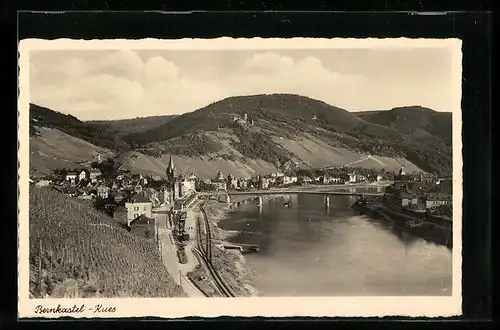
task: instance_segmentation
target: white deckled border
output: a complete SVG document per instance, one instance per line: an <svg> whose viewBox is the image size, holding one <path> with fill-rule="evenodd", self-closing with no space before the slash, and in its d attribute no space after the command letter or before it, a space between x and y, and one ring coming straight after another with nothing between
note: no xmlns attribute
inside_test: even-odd
<svg viewBox="0 0 500 330"><path fill-rule="evenodd" d="M19 318L38 317L55 318L63 316L84 317L138 317L145 316L174 318L196 316L208 317L229 316L241 316L245 317L258 316L278 317L295 316L343 317L422 316L433 317L462 315L462 289L462 241L461 237L462 221L462 148L461 133L462 121L461 112L462 42L458 39L412 39L406 38L384 39L368 38L364 39L344 38L325 39L321 38L292 38L286 39L240 38L236 39L225 37L214 39L190 39L168 40L149 39L133 40L77 40L63 39L51 40L29 39L21 40L19 46L19 119L18 140L19 210L18 221L19 239L18 243L19 269L18 285L19 289ZM454 218L453 231L453 273L452 296L448 297L327 297L253 298L162 298L158 299L140 298L86 299L29 299L29 193L29 69L30 65L29 52L35 50L91 50L134 49L205 50L225 49L230 50L257 49L343 49L396 48L448 48L452 50L454 82L453 133L453 211ZM116 312L96 315L89 311L75 315L36 315L33 310L40 304L49 307L55 307L59 304L65 307L84 304L89 307L98 304L106 306L116 306Z"/></svg>

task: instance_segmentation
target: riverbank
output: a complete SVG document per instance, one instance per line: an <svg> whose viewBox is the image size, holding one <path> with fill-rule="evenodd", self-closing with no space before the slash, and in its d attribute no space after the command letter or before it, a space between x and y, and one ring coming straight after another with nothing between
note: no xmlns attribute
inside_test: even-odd
<svg viewBox="0 0 500 330"><path fill-rule="evenodd" d="M422 216L417 217L414 212L413 214L389 207L380 202L366 204L360 203L353 204L352 208L358 212L369 216L374 219L378 219L382 220L400 233L407 232L414 236L419 237L429 242L445 246L451 250L453 246L453 238L451 222L447 224L443 222L441 223L436 222L435 219L427 219Z"/></svg>
<svg viewBox="0 0 500 330"><path fill-rule="evenodd" d="M257 296L259 292L253 285L253 270L248 268L245 258L241 252L237 250L227 250L216 245L214 245L212 250L213 254L213 263L215 267L236 295L240 297L252 297ZM220 203L216 201L207 201L204 207L212 227L212 240L217 243L225 241L237 235L239 231L230 231L221 229L218 225L221 220L227 219L228 214L235 203L229 204ZM270 195L262 196L263 203L284 196L280 194ZM250 196L245 199L251 199Z"/></svg>

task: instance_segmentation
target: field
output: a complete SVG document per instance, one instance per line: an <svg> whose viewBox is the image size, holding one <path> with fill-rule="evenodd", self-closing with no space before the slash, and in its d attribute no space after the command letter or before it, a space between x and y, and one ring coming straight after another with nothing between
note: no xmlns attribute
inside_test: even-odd
<svg viewBox="0 0 500 330"><path fill-rule="evenodd" d="M113 219L99 213L89 205L68 197L49 188L38 188L32 187L30 193L30 296L34 298L47 297L59 298L80 297L84 298L99 297L174 297L185 296L180 287L176 285L162 263L155 243L133 235L120 227Z"/></svg>

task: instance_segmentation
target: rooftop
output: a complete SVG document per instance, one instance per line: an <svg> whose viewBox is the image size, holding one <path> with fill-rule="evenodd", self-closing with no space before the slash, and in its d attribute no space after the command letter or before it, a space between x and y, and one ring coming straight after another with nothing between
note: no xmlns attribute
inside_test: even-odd
<svg viewBox="0 0 500 330"><path fill-rule="evenodd" d="M156 219L147 217L145 214L143 214L131 221L130 225L147 224L155 224L155 220Z"/></svg>
<svg viewBox="0 0 500 330"><path fill-rule="evenodd" d="M143 195L141 194L133 194L135 195L131 196L130 201L132 203L147 203L151 201Z"/></svg>
<svg viewBox="0 0 500 330"><path fill-rule="evenodd" d="M430 193L428 194L427 195L427 199L430 200L449 200L453 197L452 196L451 194L443 193Z"/></svg>

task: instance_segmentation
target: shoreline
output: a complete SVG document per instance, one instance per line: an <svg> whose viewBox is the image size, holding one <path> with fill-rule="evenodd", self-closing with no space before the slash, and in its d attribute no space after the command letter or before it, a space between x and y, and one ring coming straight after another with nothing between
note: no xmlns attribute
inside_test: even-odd
<svg viewBox="0 0 500 330"><path fill-rule="evenodd" d="M251 297L255 297L259 295L259 290L254 286L253 279L253 270L247 265L245 257L241 251L235 250L228 250L214 246L217 249L222 253L218 254L221 263L226 266L227 271L223 275L228 282L233 283L240 289L242 296ZM225 242L230 242L227 240L239 234L239 232L234 230L224 230L219 227L219 221L226 220L230 211L237 202L232 202L230 205L216 202L205 204L205 208L212 226L213 239L220 243ZM262 202L264 203L277 198L284 197L278 191L277 194L262 196ZM237 201L239 202L253 198L251 196Z"/></svg>
<svg viewBox="0 0 500 330"><path fill-rule="evenodd" d="M241 251L235 250L227 250L222 247L218 246L219 243L230 242L230 239L238 235L240 231L232 230L225 230L219 227L219 222L227 219L229 213L239 203L253 199L255 196L248 196L240 196L228 204L215 201L207 201L205 207L212 229L213 236L212 238L215 242L214 247L216 250L214 263L218 265L222 276L233 289L238 296L243 297L257 297L259 293L253 282L254 274L254 270L250 268L244 255ZM272 200L283 197L287 194L289 190L298 190L306 192L311 191L330 191L333 189L337 189L385 187L390 185L384 181L379 183L318 185L314 184L303 186L275 189L269 189L270 194L262 195L262 203L266 203Z"/></svg>

